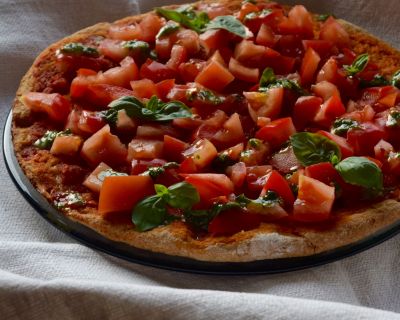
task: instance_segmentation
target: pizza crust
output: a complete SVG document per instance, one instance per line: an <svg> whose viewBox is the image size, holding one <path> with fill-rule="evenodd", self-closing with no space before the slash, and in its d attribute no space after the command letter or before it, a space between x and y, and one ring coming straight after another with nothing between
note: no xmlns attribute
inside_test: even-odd
<svg viewBox="0 0 400 320"><path fill-rule="evenodd" d="M359 241L400 221L400 203L394 199L386 200L355 212L340 212L334 226L325 230L318 230L302 226L287 231L277 224L263 224L257 229L241 232L229 237L207 237L203 239L196 239L183 223L178 222L142 233L134 231L132 226L112 223L103 219L97 212L95 198L92 204L79 211L74 210L65 213L69 218L93 229L107 238L146 250L205 261L224 262L243 262L260 260L308 256L327 251ZM23 156L24 149L30 146L36 138L32 131L32 118L30 110L19 101L20 96L25 93L38 90L38 75L54 70L55 58L55 51L66 43L83 41L89 37L106 36L110 23L101 23L82 30L50 46L39 55L21 82L13 107L13 123L12 130L14 147L17 158L23 170L34 186L49 200L52 186L57 185L57 167L62 161L45 151L34 159ZM361 29L345 21L341 21L349 33L354 50L358 54L368 52L372 58L386 75L391 74L400 67L400 52ZM131 23L140 20L145 14L117 20L117 23ZM228 1L219 1L233 9L240 7L241 0ZM89 193L85 195L90 199L95 197Z"/></svg>

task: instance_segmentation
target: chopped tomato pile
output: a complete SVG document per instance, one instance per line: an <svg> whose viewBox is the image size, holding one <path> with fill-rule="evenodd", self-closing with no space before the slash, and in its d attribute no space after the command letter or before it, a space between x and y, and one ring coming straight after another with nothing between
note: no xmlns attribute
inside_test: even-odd
<svg viewBox="0 0 400 320"><path fill-rule="evenodd" d="M204 4L181 7L175 10L160 8L133 23L115 23L109 29L108 36L93 43L68 43L56 52L57 68L68 84L68 95L50 86L46 92L29 92L22 97L22 102L35 113L45 114L52 123L59 126L60 131L49 131L33 145L67 161L78 158L93 171L82 184L98 197L98 214L107 219L117 215L130 215L137 231L145 231L177 221L185 222L191 229L214 235L227 235L256 228L263 222L320 223L334 218L334 210L355 201L378 199L390 195L400 176L400 109L400 71L393 75L383 74L367 53L354 53L346 28L332 16L313 16L300 4L287 11L277 3L245 1L236 12L219 4Z"/></svg>

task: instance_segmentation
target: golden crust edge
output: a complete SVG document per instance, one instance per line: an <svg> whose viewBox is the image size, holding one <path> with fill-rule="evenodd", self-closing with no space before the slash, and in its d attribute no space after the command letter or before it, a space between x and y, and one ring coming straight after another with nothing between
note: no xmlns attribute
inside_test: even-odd
<svg viewBox="0 0 400 320"><path fill-rule="evenodd" d="M260 232L265 226L247 232L243 232L241 241L236 241L234 236L225 238L225 241L211 243L204 248L201 241L192 240L188 241L187 234L179 227L174 234L174 226L161 227L146 233L139 233L125 227L118 227L105 221L99 216L95 214L81 214L74 210L67 215L71 218L93 229L112 240L126 243L135 247L152 251L206 261L233 262L244 262L257 260L307 256L327 251L353 243L388 227L400 219L400 204L394 200L385 200L364 211L348 216L333 229L325 232L304 230L297 235L282 234L275 231ZM33 87L35 67L50 53L63 44L73 41L78 41L94 34L104 34L110 23L100 23L79 31L51 45L38 56L31 67L21 81L13 107L14 112L27 112L26 108L17 99L24 93L29 91ZM388 74L400 65L400 52L362 29L348 22L341 20L357 45L362 38L362 47L366 47L374 55L384 53L385 58L390 60L384 71ZM140 20L146 13L129 17L116 21L121 22ZM232 7L237 6L240 1L220 1ZM13 121L13 137L18 134ZM17 156L21 164L21 158Z"/></svg>

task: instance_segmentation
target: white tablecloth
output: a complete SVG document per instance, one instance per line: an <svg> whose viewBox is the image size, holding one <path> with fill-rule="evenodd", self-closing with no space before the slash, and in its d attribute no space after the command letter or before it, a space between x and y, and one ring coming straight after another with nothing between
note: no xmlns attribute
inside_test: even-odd
<svg viewBox="0 0 400 320"><path fill-rule="evenodd" d="M194 275L161 270L129 263L89 249L66 236L43 220L22 197L12 183L1 160L0 165L0 319L121 319L127 317L139 319L272 319L400 319L400 289L400 237L396 237L364 253L325 266L280 275L250 276L237 276L233 277ZM100 21L109 21L151 8L155 2L146 0L139 3L133 0L107 1L103 0L65 1L26 0L22 1L0 0L0 116L2 127L20 79L40 51L59 38ZM341 1L303 0L315 11L332 13L361 25L395 45L400 46L398 37L400 13L395 0L381 2L365 0ZM159 1L157 6L168 2Z"/></svg>

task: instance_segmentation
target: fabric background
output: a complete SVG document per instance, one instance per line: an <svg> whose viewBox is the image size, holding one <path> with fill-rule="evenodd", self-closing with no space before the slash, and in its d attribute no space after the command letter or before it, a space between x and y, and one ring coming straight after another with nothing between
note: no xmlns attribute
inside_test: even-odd
<svg viewBox="0 0 400 320"><path fill-rule="evenodd" d="M229 277L194 275L161 270L129 263L89 249L69 238L43 220L22 197L12 183L5 169L4 162L0 160L0 319L122 319L126 317L141 319L147 317L151 319L289 319L400 319L400 289L400 236L396 237L370 250L335 263L302 271L279 275ZM100 0L70 1L25 0L21 1L0 0L0 121L3 126L19 82L36 55L48 45L66 35L100 21L110 21L172 1L127 0L111 1ZM398 22L400 18L396 0L382 2L365 0L298 0L316 12L331 13L360 25L394 45L400 47Z"/></svg>

